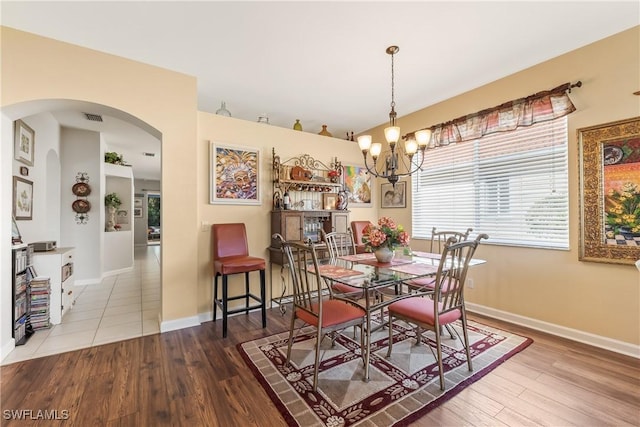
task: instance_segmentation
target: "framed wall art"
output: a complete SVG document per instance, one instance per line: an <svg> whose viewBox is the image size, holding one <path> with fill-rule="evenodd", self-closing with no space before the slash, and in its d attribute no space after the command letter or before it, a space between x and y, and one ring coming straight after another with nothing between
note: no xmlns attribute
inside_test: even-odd
<svg viewBox="0 0 640 427"><path fill-rule="evenodd" d="M33 167L34 161L35 137L35 131L32 129L21 120L16 120L14 123L14 158L19 161Z"/></svg>
<svg viewBox="0 0 640 427"><path fill-rule="evenodd" d="M13 217L17 220L31 220L33 212L33 182L20 177L14 176L13 179Z"/></svg>
<svg viewBox="0 0 640 427"><path fill-rule="evenodd" d="M261 205L260 188L261 171L260 158L260 149L228 145L212 142L210 146L210 204L232 204Z"/></svg>
<svg viewBox="0 0 640 427"><path fill-rule="evenodd" d="M634 264L640 257L640 117L579 129L578 133L580 172L580 260L624 264Z"/></svg>
<svg viewBox="0 0 640 427"><path fill-rule="evenodd" d="M133 210L133 214L134 218L142 218L143 216L143 211L142 207L134 207Z"/></svg>
<svg viewBox="0 0 640 427"><path fill-rule="evenodd" d="M395 190L391 183L385 183L381 184L381 208L406 208L406 181L396 182Z"/></svg>
<svg viewBox="0 0 640 427"><path fill-rule="evenodd" d="M343 168L344 184L348 197L348 202L349 206L354 206L371 207L372 193L372 180L371 176L365 167L357 166L345 166Z"/></svg>
<svg viewBox="0 0 640 427"><path fill-rule="evenodd" d="M322 194L323 198L323 209L326 210L333 210L337 209L338 195L337 193L324 193Z"/></svg>

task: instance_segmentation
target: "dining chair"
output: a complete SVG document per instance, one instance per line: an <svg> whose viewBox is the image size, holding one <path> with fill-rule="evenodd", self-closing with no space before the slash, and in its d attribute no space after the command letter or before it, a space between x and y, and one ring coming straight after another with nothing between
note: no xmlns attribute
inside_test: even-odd
<svg viewBox="0 0 640 427"><path fill-rule="evenodd" d="M313 392L317 390L321 343L325 336L332 333L332 344L334 344L338 332L352 326L358 326L362 327L366 319L366 310L352 300L333 294L327 295L325 283L321 275L315 245L310 241L305 243L286 241L281 235L276 233L272 237L280 243L290 273L291 285L293 292L293 305L287 351L287 362L291 364L291 351L296 329L296 320L302 320L302 325L297 328L298 332L306 325L313 326L316 330L315 356L313 376ZM365 351L364 334L360 334L360 342L363 364L365 360Z"/></svg>
<svg viewBox="0 0 640 427"><path fill-rule="evenodd" d="M356 253L356 249L351 231L347 229L347 232L334 232L326 233L322 230L321 235L322 239L326 245L329 255L329 262L335 264L338 259L342 256L352 255ZM352 299L359 300L362 296L362 289L353 287L339 283L331 282L329 285L329 289L333 292L338 292Z"/></svg>
<svg viewBox="0 0 640 427"><path fill-rule="evenodd" d="M374 225L369 221L351 221L350 225L354 241L356 253L366 253L366 248L364 242L361 240L364 234L364 230L367 226Z"/></svg>
<svg viewBox="0 0 640 427"><path fill-rule="evenodd" d="M429 252L435 254L441 254L447 241L452 237L456 239L459 242L467 240L469 235L473 230L472 228L468 228L465 232L453 231L437 231L436 227L432 227L432 233ZM409 290L418 290L422 291L431 289L432 291L434 288L434 277L427 277L411 280L405 282Z"/></svg>
<svg viewBox="0 0 640 427"><path fill-rule="evenodd" d="M438 363L441 390L445 389L441 342L442 326L450 325L457 321L461 322L463 337L462 339L456 329L455 333L465 347L467 363L469 371L473 370L468 338L466 312L463 295L468 266L481 240L489 237L485 234L479 234L475 240L457 242L455 237L450 237L444 246L435 279L434 295L432 299L416 296L403 299L389 305L388 309L389 345L386 357L391 357L393 342L393 330L392 326L394 319L403 320L417 327L416 335L417 339L416 345L420 345L422 338L421 328L435 332L436 353L434 353ZM432 352L433 348L429 346Z"/></svg>
<svg viewBox="0 0 640 427"><path fill-rule="evenodd" d="M212 224L214 279L213 304L213 320L216 321L218 305L222 310L223 328L223 338L227 337L227 321L228 315L243 312L247 313L251 310L260 308L262 312L262 328L266 327L266 297L265 274L265 262L264 258L254 257L249 255L245 223L227 223L225 224ZM243 294L229 297L228 292L228 276L241 273L245 273L245 289ZM254 271L258 271L260 278L260 297L251 293L249 283L249 274ZM237 300L244 299L244 306L229 310L228 305L229 301ZM218 276L222 276L222 299L218 298ZM259 304L249 305L252 300Z"/></svg>

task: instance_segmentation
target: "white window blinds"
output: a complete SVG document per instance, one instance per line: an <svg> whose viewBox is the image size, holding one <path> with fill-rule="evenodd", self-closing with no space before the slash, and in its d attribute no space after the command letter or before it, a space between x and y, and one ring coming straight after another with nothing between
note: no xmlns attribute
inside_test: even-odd
<svg viewBox="0 0 640 427"><path fill-rule="evenodd" d="M412 175L412 194L413 238L430 238L433 226L443 230L465 230L469 227L473 228L473 234L486 233L490 236L489 243L522 246L568 249L568 219L567 116L561 118L506 132L497 133L475 140L427 150L422 171Z"/></svg>

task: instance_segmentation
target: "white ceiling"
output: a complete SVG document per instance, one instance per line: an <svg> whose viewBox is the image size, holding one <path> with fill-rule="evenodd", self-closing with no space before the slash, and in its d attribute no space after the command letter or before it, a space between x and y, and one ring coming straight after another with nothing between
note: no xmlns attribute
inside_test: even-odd
<svg viewBox="0 0 640 427"><path fill-rule="evenodd" d="M384 51L388 45L398 45L401 49L395 57L395 102L399 117L462 93L603 38L640 24L640 1L584 1L512 1L500 2L480 1L346 2L196 1L40 2L3 0L0 4L2 25L106 52L198 77L198 110L214 113L225 102L233 117L254 121L265 112L273 125L291 128L296 119L300 119L305 131L318 133L324 123L336 137L346 137L346 132L360 132L387 121L391 96L391 59Z"/></svg>

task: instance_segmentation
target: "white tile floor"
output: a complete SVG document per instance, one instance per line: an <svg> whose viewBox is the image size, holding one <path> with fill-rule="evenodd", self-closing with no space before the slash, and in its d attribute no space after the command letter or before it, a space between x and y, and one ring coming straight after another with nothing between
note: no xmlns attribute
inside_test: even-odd
<svg viewBox="0 0 640 427"><path fill-rule="evenodd" d="M18 346L2 361L2 365L10 363L108 343L151 334L159 333L160 291L160 245L155 245L135 246L133 271L106 278L98 285L75 286L77 297L75 305L63 318L61 323L50 328L36 331L24 345Z"/></svg>

